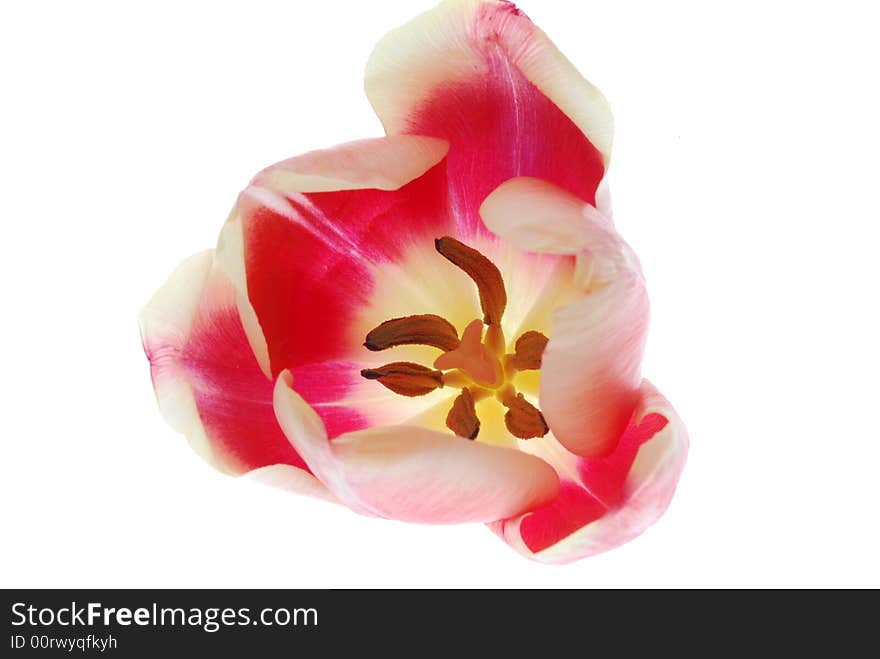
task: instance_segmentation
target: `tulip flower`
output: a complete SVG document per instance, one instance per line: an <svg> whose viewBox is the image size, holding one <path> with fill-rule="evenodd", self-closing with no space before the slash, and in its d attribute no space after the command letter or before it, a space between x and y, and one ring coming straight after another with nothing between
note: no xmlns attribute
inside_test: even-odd
<svg viewBox="0 0 880 659"><path fill-rule="evenodd" d="M520 554L542 562L566 563L625 543L659 518L671 499L687 455L687 433L671 405L640 373L649 312L641 266L612 223L604 181L611 149L612 119L606 102L517 7L497 0L448 0L382 39L366 67L366 92L388 135L291 158L261 171L240 195L215 248L183 263L143 311L141 331L160 408L168 420L209 463L230 474L249 474L290 491L333 501L365 515L429 524L483 522Z"/></svg>

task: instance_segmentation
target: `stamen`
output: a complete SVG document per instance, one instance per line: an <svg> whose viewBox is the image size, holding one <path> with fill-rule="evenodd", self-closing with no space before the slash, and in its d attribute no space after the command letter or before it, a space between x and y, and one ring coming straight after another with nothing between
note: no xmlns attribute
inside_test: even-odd
<svg viewBox="0 0 880 659"><path fill-rule="evenodd" d="M441 372L415 363L405 362L397 362L375 369L363 369L360 374L367 379L377 380L385 387L398 394L410 397L425 395L444 385Z"/></svg>
<svg viewBox="0 0 880 659"><path fill-rule="evenodd" d="M524 398L522 394L505 398L502 402L509 409L505 416L505 424L511 434L521 439L530 439L544 436L549 432L549 428L541 412Z"/></svg>
<svg viewBox="0 0 880 659"><path fill-rule="evenodd" d="M455 350L459 345L458 335L454 326L442 317L431 314L424 314L392 319L384 322L367 334L364 346L370 351L381 351L395 346L416 344L433 346L444 351Z"/></svg>
<svg viewBox="0 0 880 659"><path fill-rule="evenodd" d="M541 368L542 362L542 356L549 340L545 335L537 331L529 331L520 336L515 345L515 355L511 355L508 359L508 363L517 370L537 370Z"/></svg>
<svg viewBox="0 0 880 659"><path fill-rule="evenodd" d="M484 316L484 323L488 325L499 324L506 307L507 299L504 283L499 269L487 258L476 250L465 245L452 237L448 236L435 240L435 247L437 251L455 265L461 269L474 281L478 288L481 306Z"/></svg>
<svg viewBox="0 0 880 659"><path fill-rule="evenodd" d="M457 435L473 441L478 436L480 428L480 423L476 414L474 398L468 388L464 388L461 393L455 400L451 409L446 418L446 426Z"/></svg>

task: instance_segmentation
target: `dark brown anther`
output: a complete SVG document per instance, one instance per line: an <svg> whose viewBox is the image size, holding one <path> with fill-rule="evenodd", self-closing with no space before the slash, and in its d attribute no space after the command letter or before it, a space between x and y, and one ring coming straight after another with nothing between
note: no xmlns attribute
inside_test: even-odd
<svg viewBox="0 0 880 659"><path fill-rule="evenodd" d="M482 310L484 314L484 323L488 325L499 324L506 307L507 299L504 283L499 269L487 258L478 251L467 246L452 237L448 236L435 240L435 248L443 256L466 273L477 285Z"/></svg>
<svg viewBox="0 0 880 659"><path fill-rule="evenodd" d="M505 424L512 435L521 439L530 439L544 436L550 431L541 412L524 398L522 394L518 394L515 398L511 397L503 403L509 408L505 416Z"/></svg>
<svg viewBox="0 0 880 659"><path fill-rule="evenodd" d="M360 374L365 378L378 381L387 388L396 393L404 396L413 397L427 394L443 386L442 372L417 364L408 362L396 362L374 369L363 369Z"/></svg>
<svg viewBox="0 0 880 659"><path fill-rule="evenodd" d="M473 441L478 435L480 428L480 423L477 417L475 407L475 402L471 393L468 388L464 388L454 402L452 408L447 415L446 422L447 427L457 435Z"/></svg>
<svg viewBox="0 0 880 659"><path fill-rule="evenodd" d="M541 368L542 362L542 356L549 340L545 335L537 331L528 331L518 338L515 345L515 354L509 359L509 363L518 370L537 370Z"/></svg>
<svg viewBox="0 0 880 659"><path fill-rule="evenodd" d="M364 345L368 350L377 351L400 345L429 345L445 351L453 350L459 346L459 340L457 332L454 326L442 317L431 314L424 314L392 319L384 322L368 333Z"/></svg>

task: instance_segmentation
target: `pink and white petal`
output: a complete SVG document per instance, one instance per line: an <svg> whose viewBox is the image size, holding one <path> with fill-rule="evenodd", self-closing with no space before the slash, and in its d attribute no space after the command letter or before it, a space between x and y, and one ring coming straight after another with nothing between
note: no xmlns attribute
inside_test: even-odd
<svg viewBox="0 0 880 659"><path fill-rule="evenodd" d="M367 139L348 143L339 147L309 152L278 163L264 170L254 178L251 184L283 194L292 192L309 193L370 189L394 191L426 173L446 156L449 146L445 140L423 136L407 135L396 135L383 138Z"/></svg>
<svg viewBox="0 0 880 659"><path fill-rule="evenodd" d="M602 459L585 459L569 454L554 462L562 480L558 497L542 507L518 517L497 522L489 526L504 540L523 555L544 563L563 564L609 550L632 540L659 519L670 503L687 457L688 437L682 422L669 403L651 384L646 381L642 384L640 402L626 431L612 454Z"/></svg>
<svg viewBox="0 0 880 659"><path fill-rule="evenodd" d="M440 163L447 147L443 141L413 136L400 136L354 143L284 161L260 173L240 196L233 222L240 221L247 295L267 344L271 373L276 376L283 370L329 360L347 360L357 357L363 338L354 342L352 325L359 309L370 303L376 265L399 262L415 245L433 245L433 239L452 230L448 203L445 168ZM332 185L342 189L326 191ZM322 192L309 191L317 186Z"/></svg>
<svg viewBox="0 0 880 659"><path fill-rule="evenodd" d="M552 467L540 459L513 449L501 448L418 427L395 426L365 430L344 435L331 442L317 414L294 390L295 378L285 371L278 379L275 390L275 410L282 428L318 478L344 503L358 513L410 522L438 524L488 521L509 516L501 511L514 511L513 516L538 507L554 498L558 490L558 478Z"/></svg>
<svg viewBox="0 0 880 659"><path fill-rule="evenodd" d="M627 423L638 398L642 359L649 317L649 304L638 261L607 219L597 209L549 182L523 177L509 180L492 192L482 205L481 213L488 227L510 243L523 250L578 255L573 281L582 293L580 298L554 311L552 332L544 355L541 375L540 406L554 435L570 452L589 457L599 456L611 450Z"/></svg>
<svg viewBox="0 0 880 659"><path fill-rule="evenodd" d="M322 499L331 503L340 503L338 499L316 478L311 473L290 465L277 464L255 469L242 477L273 488L284 490L291 493Z"/></svg>
<svg viewBox="0 0 880 659"><path fill-rule="evenodd" d="M272 382L265 376L251 348L239 315L236 288L215 264L213 252L208 251L193 256L181 265L147 305L140 316L140 327L144 348L151 365L151 373L160 409L171 426L185 435L192 446L204 459L221 471L237 475L271 465L288 465L298 470L296 489L314 490L320 486L279 428L272 407Z"/></svg>
<svg viewBox="0 0 880 659"><path fill-rule="evenodd" d="M223 227L215 251L215 261L218 267L236 288L236 302L243 327L248 340L262 370L267 377L272 377L267 344L254 309L247 295L247 285L245 267L243 225L236 205Z"/></svg>
<svg viewBox="0 0 880 659"><path fill-rule="evenodd" d="M369 98L388 134L409 133L436 136L450 141L447 164L459 235L465 239L484 231L477 209L487 194L505 180L518 176L533 176L546 179L593 204L598 184L603 178L610 153L613 129L611 113L602 94L582 77L542 31L511 3L494 0L448 0L386 36L377 46L367 66L365 87Z"/></svg>
<svg viewBox="0 0 880 659"><path fill-rule="evenodd" d="M561 444L574 453L584 457L599 457L611 451L626 426L639 397L641 369L649 319L649 304L643 280L640 275L630 270L623 270L608 284L557 310L553 317L553 330L543 357L540 388L540 406L550 428Z"/></svg>
<svg viewBox="0 0 880 659"><path fill-rule="evenodd" d="M604 216L592 205L547 181L529 177L517 177L504 182L485 199L480 208L480 214L488 229L519 249L528 252L575 255L587 250L592 254L592 260L612 264L621 261L623 245L610 220Z"/></svg>
<svg viewBox="0 0 880 659"><path fill-rule="evenodd" d="M143 310L139 318L140 333L144 349L151 366L151 376L160 411L169 425L177 431L185 435L194 450L204 459L223 471L229 471L221 457L215 455L207 438L196 408L194 395L179 358L181 349L190 333L195 314L213 264L213 252L209 250L195 255L180 264L166 283L153 297Z"/></svg>
<svg viewBox="0 0 880 659"><path fill-rule="evenodd" d="M647 294L638 261L607 219L597 209L551 183L531 178L516 178L501 184L483 203L481 213L488 227L517 248L559 254L577 254L578 266L574 274L574 282L582 291L582 297L557 309L553 315L553 326L544 356L541 377L540 407L554 435L570 451L586 457L600 456L611 450L627 423L638 398L642 358L650 313Z"/></svg>
<svg viewBox="0 0 880 659"><path fill-rule="evenodd" d="M613 210L612 197L608 180L607 177L603 179L598 188L596 194L595 206L600 213L613 222Z"/></svg>

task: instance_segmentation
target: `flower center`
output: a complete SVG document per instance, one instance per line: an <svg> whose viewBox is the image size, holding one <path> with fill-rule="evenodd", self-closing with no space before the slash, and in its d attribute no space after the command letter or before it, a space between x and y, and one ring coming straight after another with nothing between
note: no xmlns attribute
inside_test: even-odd
<svg viewBox="0 0 880 659"><path fill-rule="evenodd" d="M481 253L450 237L435 240L436 251L468 275L477 286L483 318L470 321L459 338L456 328L446 319L432 314L414 315L385 321L368 333L364 345L369 351L380 351L402 345L429 345L444 352L433 362L433 368L410 362L393 362L377 368L361 370L361 376L378 382L397 394L411 397L425 395L446 385L460 390L446 418L446 426L458 435L475 440L480 430L480 421L476 412L476 403L492 396L507 409L504 419L508 431L517 438L526 439L545 436L550 431L541 412L516 391L512 381L519 371L540 370L542 355L549 339L538 331L527 331L518 338L512 353L507 352L501 321L507 302L506 290L499 268Z"/></svg>

